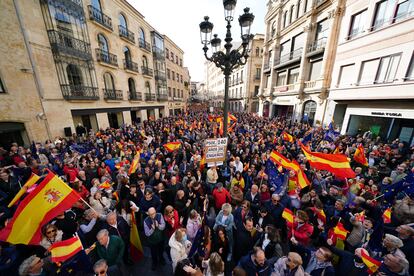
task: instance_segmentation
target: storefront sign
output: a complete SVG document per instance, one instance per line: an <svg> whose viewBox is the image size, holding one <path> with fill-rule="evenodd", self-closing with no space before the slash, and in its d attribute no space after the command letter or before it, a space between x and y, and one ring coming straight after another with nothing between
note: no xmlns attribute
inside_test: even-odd
<svg viewBox="0 0 414 276"><path fill-rule="evenodd" d="M396 117L402 117L402 113L394 112L371 112L371 115L375 116L379 116Z"/></svg>
<svg viewBox="0 0 414 276"><path fill-rule="evenodd" d="M216 139L206 139L204 145L205 154L206 160L207 163L222 162L226 161L225 160L227 148L227 138L218 138Z"/></svg>

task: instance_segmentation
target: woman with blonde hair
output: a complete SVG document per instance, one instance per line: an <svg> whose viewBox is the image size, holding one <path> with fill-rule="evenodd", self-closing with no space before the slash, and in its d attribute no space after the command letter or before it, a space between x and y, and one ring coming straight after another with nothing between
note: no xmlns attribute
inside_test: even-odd
<svg viewBox="0 0 414 276"><path fill-rule="evenodd" d="M53 243L58 242L62 240L63 232L57 228L54 224L47 224L42 230L43 237L40 243L40 245L46 249L47 250Z"/></svg>
<svg viewBox="0 0 414 276"><path fill-rule="evenodd" d="M187 258L192 245L190 241L188 241L186 233L186 229L182 228L179 228L174 232L169 240L168 244L171 248L170 252L172 261L172 265L173 273L175 270L178 262Z"/></svg>
<svg viewBox="0 0 414 276"><path fill-rule="evenodd" d="M202 265L205 270L204 271L204 275L207 276L224 276L224 263L221 257L218 253L215 252L211 254L209 259L205 261L202 262Z"/></svg>

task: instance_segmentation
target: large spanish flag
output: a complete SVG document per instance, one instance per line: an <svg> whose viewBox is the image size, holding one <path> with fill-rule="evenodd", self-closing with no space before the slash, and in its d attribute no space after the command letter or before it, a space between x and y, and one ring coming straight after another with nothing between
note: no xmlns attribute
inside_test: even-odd
<svg viewBox="0 0 414 276"><path fill-rule="evenodd" d="M282 213L282 217L288 222L290 222L292 225L294 222L294 215L292 211L290 210L291 209L285 208Z"/></svg>
<svg viewBox="0 0 414 276"><path fill-rule="evenodd" d="M342 154L328 154L316 152L312 152L305 148L301 142L300 144L301 148L307 159L310 165L316 169L329 171L339 177L348 178L355 178L355 172L351 169L348 157Z"/></svg>
<svg viewBox="0 0 414 276"><path fill-rule="evenodd" d="M172 152L180 148L181 147L181 143L179 142L170 142L163 145L163 146L168 152Z"/></svg>
<svg viewBox="0 0 414 276"><path fill-rule="evenodd" d="M136 170L137 170L140 158L140 156L141 152L139 151L138 151L134 158L128 171L128 175L134 174Z"/></svg>
<svg viewBox="0 0 414 276"><path fill-rule="evenodd" d="M0 231L0 240L15 244L26 244L38 245L41 240L41 227L50 221L59 214L68 209L76 202L80 199L80 196L58 177L49 171L48 175L44 179L33 191L20 202L13 217L6 227Z"/></svg>
<svg viewBox="0 0 414 276"><path fill-rule="evenodd" d="M286 132L283 132L282 134L282 138L283 140L288 142L293 143L294 139L293 136Z"/></svg>
<svg viewBox="0 0 414 276"><path fill-rule="evenodd" d="M8 209L9 208L15 204L27 191L27 190L35 184L40 178L39 176L33 173L32 174L30 177L20 190L11 201L8 205Z"/></svg>
<svg viewBox="0 0 414 276"><path fill-rule="evenodd" d="M381 265L381 261L375 259L369 256L365 251L366 250L362 250L361 253L361 258L363 262L367 267L368 268L368 272L370 275L374 273L378 270Z"/></svg>
<svg viewBox="0 0 414 276"><path fill-rule="evenodd" d="M53 243L48 249L51 253L51 258L52 262L63 262L69 259L75 255L82 250L83 250L83 247L79 237L76 236L69 239L58 242Z"/></svg>
<svg viewBox="0 0 414 276"><path fill-rule="evenodd" d="M270 156L270 160L276 164L276 165L281 166L289 170L292 170L296 172L298 183L301 189L307 187L310 183L306 175L303 171L300 166L297 162L296 160L291 161L289 160L281 154L274 150L271 154Z"/></svg>
<svg viewBox="0 0 414 276"><path fill-rule="evenodd" d="M355 152L353 157L355 161L356 162L365 166L368 166L368 162L365 155L364 148L361 144L357 147L357 148Z"/></svg>
<svg viewBox="0 0 414 276"><path fill-rule="evenodd" d="M131 215L131 221L130 242L130 248L131 258L136 262L138 262L143 256L143 249L139 235L139 232L138 232L136 220L134 212L132 210Z"/></svg>

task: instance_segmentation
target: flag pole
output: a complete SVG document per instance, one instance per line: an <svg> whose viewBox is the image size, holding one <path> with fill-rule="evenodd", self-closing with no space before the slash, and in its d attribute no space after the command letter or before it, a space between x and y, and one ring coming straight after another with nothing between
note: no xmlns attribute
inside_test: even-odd
<svg viewBox="0 0 414 276"><path fill-rule="evenodd" d="M95 212L99 214L91 205L90 207L90 204L85 201L81 196L80 198L82 202L83 200L83 204L84 203L91 209Z"/></svg>

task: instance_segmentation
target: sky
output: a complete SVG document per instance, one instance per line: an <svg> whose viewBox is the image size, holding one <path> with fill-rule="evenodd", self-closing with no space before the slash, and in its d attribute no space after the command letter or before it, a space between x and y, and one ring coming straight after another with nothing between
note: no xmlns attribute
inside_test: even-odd
<svg viewBox="0 0 414 276"><path fill-rule="evenodd" d="M213 34L217 33L222 40L222 46L226 30L224 17L223 0L126 0L134 6L157 31L170 37L184 52L184 66L188 67L191 75L191 81L203 81L205 60L200 39L199 23L203 21L206 15L210 17L210 22L214 23ZM250 7L250 11L256 16L252 26L251 33L259 33L264 34L265 27L264 22L264 18L266 10L266 0L238 0L232 27L232 36L234 41L238 41L240 36L240 28L238 22L238 17L242 14L245 7Z"/></svg>

